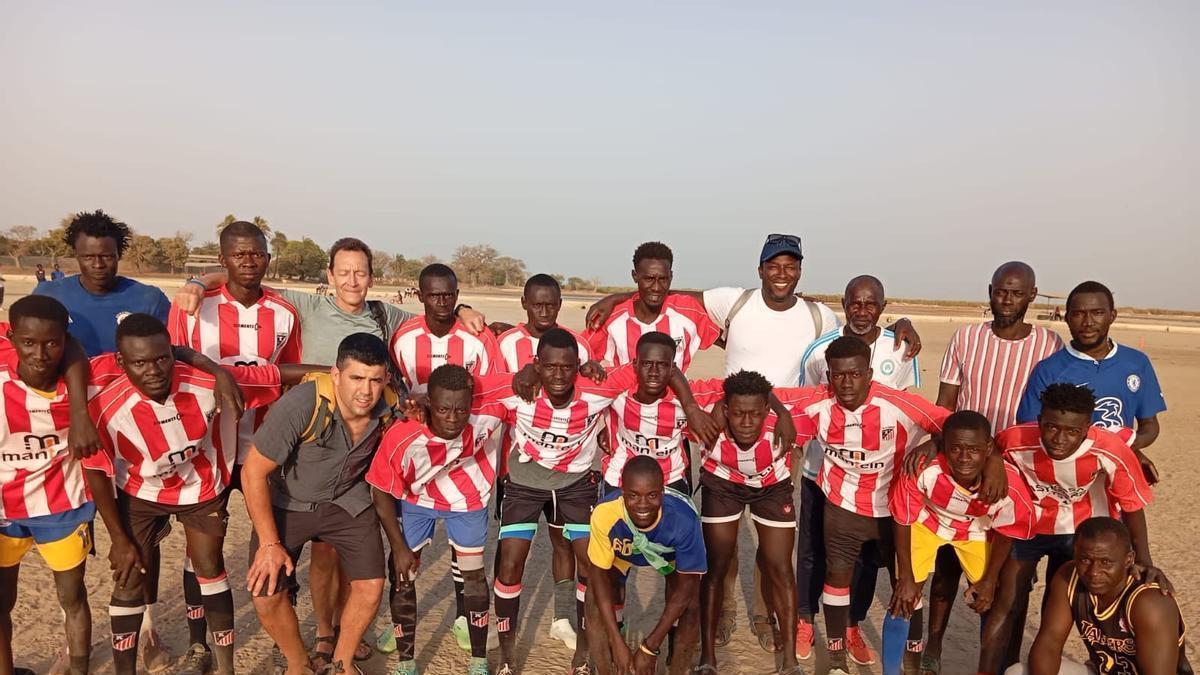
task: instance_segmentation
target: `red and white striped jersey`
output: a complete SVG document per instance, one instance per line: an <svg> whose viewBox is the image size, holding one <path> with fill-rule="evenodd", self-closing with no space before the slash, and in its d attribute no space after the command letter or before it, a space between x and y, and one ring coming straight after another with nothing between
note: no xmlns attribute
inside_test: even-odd
<svg viewBox="0 0 1200 675"><path fill-rule="evenodd" d="M889 517L888 498L897 465L905 454L929 434L940 432L942 424L950 413L916 394L895 390L873 381L865 403L853 412L841 406L828 387L819 388L808 400L797 403L814 423L824 455L817 481L831 504L863 516Z"/></svg>
<svg viewBox="0 0 1200 675"><path fill-rule="evenodd" d="M10 348L7 355L0 354L0 405L3 411L0 433L0 520L22 519L61 513L80 507L90 500L80 463L71 453L67 445L70 422L70 412L65 383L59 378L54 392L39 392L26 384L18 377L16 355Z"/></svg>
<svg viewBox="0 0 1200 675"><path fill-rule="evenodd" d="M1006 459L1019 469L1041 511L1035 534L1073 534L1082 522L1093 516L1118 517L1120 512L1138 511L1149 505L1153 499L1152 492L1143 475L1139 461L1125 441L1133 432L1123 428L1124 437L1103 428L1091 426L1080 447L1067 458L1055 460L1043 449L1038 423L1027 423L1011 427L997 436L996 443Z"/></svg>
<svg viewBox="0 0 1200 675"><path fill-rule="evenodd" d="M189 505L216 498L229 483L235 453L226 450L237 445L237 430L234 418L216 413L215 378L178 362L174 366L170 394L162 404L145 397L125 375L113 381L90 402L92 416L100 433L104 450L82 460L84 467L101 471L114 478L118 488L139 499L174 505ZM265 406L277 399L281 390L279 369L272 365L227 368L241 388L247 408Z"/></svg>
<svg viewBox="0 0 1200 675"><path fill-rule="evenodd" d="M415 505L438 510L461 512L486 508L496 476L496 443L490 442L493 435L499 433L501 417L475 414L459 437L449 440L436 436L426 425L410 421L394 423L384 435L366 476L366 481L376 488Z"/></svg>
<svg viewBox="0 0 1200 675"><path fill-rule="evenodd" d="M915 477L901 473L897 478L890 497L891 512L896 522L905 525L920 523L946 541L986 541L991 530L1015 539L1031 539L1038 519L1038 512L1028 488L1015 466L1005 462L1008 480L1008 495L990 506L980 500L974 491L964 487L954 479L944 457L940 455Z"/></svg>
<svg viewBox="0 0 1200 675"><path fill-rule="evenodd" d="M960 386L956 406L956 410L973 410L985 416L992 426L993 433L998 433L1016 423L1017 409L1033 368L1040 361L1061 349L1064 343L1055 332L1041 326L1033 326L1029 335L1022 340L1007 340L997 337L991 329L991 321L980 324L961 327L953 334L942 362L939 381Z"/></svg>
<svg viewBox="0 0 1200 675"><path fill-rule="evenodd" d="M714 446L702 448L701 469L736 484L757 488L765 487L787 480L791 475L792 448L785 448L777 450L773 447L776 415L770 411L765 421L761 438L750 448L744 450L723 431ZM815 437L816 429L811 418L803 411L803 404L819 394L817 388L806 387L802 388L776 388L772 392L791 413L797 432L796 443L801 445Z"/></svg>
<svg viewBox="0 0 1200 675"><path fill-rule="evenodd" d="M225 366L244 366L299 363L302 349L299 317L295 308L274 291L264 287L262 297L249 307L244 306L229 294L226 284L206 292L195 316L180 311L176 305L172 305L168 325L173 344L186 346ZM243 463L253 435L265 417L266 407L246 410L239 423L237 463Z"/></svg>
<svg viewBox="0 0 1200 675"><path fill-rule="evenodd" d="M456 322L446 336L438 337L430 333L424 316L419 316L411 319L400 326L390 340L392 358L402 377L412 393L424 393L427 389L428 378L434 369L448 363L463 366L474 375L488 375L502 370L502 359L494 336L486 329L478 335L471 334L460 322Z"/></svg>
<svg viewBox="0 0 1200 675"><path fill-rule="evenodd" d="M484 403L499 403L507 412L505 421L509 426L512 446L516 448L519 461L534 461L546 469L567 473L581 473L590 470L598 447L597 439L603 414L621 393L636 385L636 375L630 365L609 371L603 384L598 385L583 376L577 378L572 399L564 408L555 408L543 393L532 403L524 401L512 389L512 374L500 374L482 377L477 383L476 396Z"/></svg>
<svg viewBox="0 0 1200 675"><path fill-rule="evenodd" d="M686 424L686 416L678 400L669 389L660 400L647 404L640 403L635 397L637 384L633 388L620 394L608 411L607 430L610 452L601 456L601 464L604 480L612 486L619 487L622 471L629 460L638 455L649 455L657 460L663 472L665 485L684 478L688 475L689 458L684 449L683 436ZM698 404L709 408L723 398L723 379L712 379L691 382L690 387Z"/></svg>
<svg viewBox="0 0 1200 675"><path fill-rule="evenodd" d="M584 337L588 340L594 358L601 358L604 362L618 366L630 363L636 356L636 345L641 336L650 332L661 332L671 336L676 342L675 364L685 373L696 351L710 347L720 336L721 330L711 319L701 303L686 295L668 294L657 319L652 324L645 324L638 320L634 308L636 296L618 305L600 330L585 330Z"/></svg>
<svg viewBox="0 0 1200 675"><path fill-rule="evenodd" d="M506 372L515 373L525 366L532 363L540 340L530 334L526 325L521 324L501 334L497 340L500 353L502 357L502 370ZM581 364L587 362L592 357L588 342L576 332L560 325L559 327L568 332L575 337L579 350L579 359Z"/></svg>

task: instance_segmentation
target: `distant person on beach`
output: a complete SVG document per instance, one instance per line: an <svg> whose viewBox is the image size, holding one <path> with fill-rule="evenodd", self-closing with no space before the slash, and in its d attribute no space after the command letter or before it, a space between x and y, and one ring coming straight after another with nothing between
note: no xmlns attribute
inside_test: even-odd
<svg viewBox="0 0 1200 675"><path fill-rule="evenodd" d="M46 281L46 272L43 265L39 263L36 266L35 275L37 283L42 283Z"/></svg>
<svg viewBox="0 0 1200 675"><path fill-rule="evenodd" d="M61 269L58 263L56 261L50 274L50 281L57 281L64 278L65 274Z"/></svg>

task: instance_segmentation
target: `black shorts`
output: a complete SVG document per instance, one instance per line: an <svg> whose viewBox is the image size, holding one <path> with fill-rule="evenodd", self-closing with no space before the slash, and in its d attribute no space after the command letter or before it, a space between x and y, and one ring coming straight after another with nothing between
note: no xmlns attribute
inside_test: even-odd
<svg viewBox="0 0 1200 675"><path fill-rule="evenodd" d="M272 508L281 544L295 565L305 545L314 540L331 545L337 553L342 570L351 581L385 578L385 568L381 529L375 510L369 507L356 516L352 516L343 509L331 503L322 503L313 511L292 511ZM280 572L278 585L271 589L264 588L260 595L271 595L297 586L294 576L286 577ZM251 538L249 548L249 559L252 566L259 544L256 531Z"/></svg>
<svg viewBox="0 0 1200 675"><path fill-rule="evenodd" d="M235 464L231 472L229 484L227 489L227 493L235 489L244 494L242 487L241 475L243 464Z"/></svg>
<svg viewBox="0 0 1200 675"><path fill-rule="evenodd" d="M701 491L701 523L719 523L739 521L745 509L749 507L752 519L760 524L772 527L791 528L796 527L796 516L793 498L793 484L790 478L772 485L759 488L738 484L717 476L702 470L700 479Z"/></svg>
<svg viewBox="0 0 1200 675"><path fill-rule="evenodd" d="M195 530L211 536L225 537L228 520L227 502L228 490L213 499L190 505L171 505L140 499L117 489L117 504L119 516L127 528L134 544L142 553L149 552L159 544L171 531L170 518L174 517L187 530Z"/></svg>
<svg viewBox="0 0 1200 675"><path fill-rule="evenodd" d="M865 516L852 512L830 503L826 503L824 509L824 541L826 556L826 569L832 571L844 571L853 569L865 546L872 543L876 546L881 559L889 570L895 570L894 520L889 517L875 517Z"/></svg>
<svg viewBox="0 0 1200 675"><path fill-rule="evenodd" d="M531 540L537 530L537 524L543 515L549 525L563 528L563 534L569 541L590 537L590 514L598 499L600 478L598 472L588 471L572 484L556 490L548 490L527 486L511 481L509 476L501 478L503 497L499 505L501 526L498 539L515 538Z"/></svg>

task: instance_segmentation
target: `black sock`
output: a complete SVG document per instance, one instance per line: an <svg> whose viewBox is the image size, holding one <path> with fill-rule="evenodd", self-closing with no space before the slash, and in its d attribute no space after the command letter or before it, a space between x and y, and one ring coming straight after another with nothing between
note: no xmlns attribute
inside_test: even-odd
<svg viewBox="0 0 1200 675"><path fill-rule="evenodd" d="M138 639L145 607L143 598L125 600L112 597L109 609L111 629L114 670L118 675L135 675L138 652Z"/></svg>
<svg viewBox="0 0 1200 675"><path fill-rule="evenodd" d="M399 661L414 660L417 601L415 585L412 581L400 581L393 588L390 603L390 610Z"/></svg>
<svg viewBox="0 0 1200 675"><path fill-rule="evenodd" d="M233 673L235 637L233 597L226 573L222 571L219 575L213 578L196 577L201 592L205 615L210 624L213 636L213 650L217 668L220 673Z"/></svg>
<svg viewBox="0 0 1200 675"><path fill-rule="evenodd" d="M494 600L497 631L502 651L501 663L507 663L512 658L519 612L522 587L521 583L510 585L503 584L498 577L494 583Z"/></svg>
<svg viewBox="0 0 1200 675"><path fill-rule="evenodd" d="M839 668L846 670L848 666L845 640L850 611L849 602L849 588L834 588L827 584L822 595L823 610L825 614L826 632L826 647L831 668Z"/></svg>
<svg viewBox="0 0 1200 675"><path fill-rule="evenodd" d="M467 617L464 596L464 583L462 574L460 570L459 561L457 554L452 547L451 552L451 560L450 564L452 580L454 587L457 616L463 617Z"/></svg>
<svg viewBox="0 0 1200 675"><path fill-rule="evenodd" d="M186 608L186 614L190 643L207 645L207 623L200 586L195 574L190 558L185 558L183 577L183 591Z"/></svg>
<svg viewBox="0 0 1200 675"><path fill-rule="evenodd" d="M471 645L472 657L487 658L487 639L489 624L489 614L488 610L490 602L485 572L481 569L463 572L464 586L464 602Z"/></svg>

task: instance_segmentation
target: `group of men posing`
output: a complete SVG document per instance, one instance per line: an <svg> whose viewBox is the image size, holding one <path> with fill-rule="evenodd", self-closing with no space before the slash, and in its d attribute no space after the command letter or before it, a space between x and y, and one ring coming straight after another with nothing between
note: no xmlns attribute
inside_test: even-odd
<svg viewBox="0 0 1200 675"><path fill-rule="evenodd" d="M264 235L252 223L234 222L220 233L222 274L189 281L170 304L160 291L116 274L130 230L102 212L81 213L65 231L82 273L43 284L10 308L7 342L0 345L0 452L0 675L14 673L11 624L20 560L34 544L54 572L68 645L54 672L87 673L91 628L83 571L96 511L110 536L112 653L116 673L163 669L172 662L153 629L161 542L176 519L187 537L183 584L191 645L175 666L182 673L234 672L234 604L223 555L230 489L242 490L252 526L247 584L260 622L279 648L283 673L357 673L388 577L392 625L375 648L399 652L395 675L415 675L416 579L422 552L442 520L450 543L459 645L470 652L470 675L518 673L516 645L525 561L542 518L549 526L556 596L551 635L574 649L570 673L653 674L664 651L670 673L721 673L717 650L733 632L739 523L748 507L756 541L752 627L782 673L795 675L813 655L815 614L822 607L830 674L876 659L858 627L871 603L878 568L887 568L894 587L883 630L883 672L939 673L942 638L961 572L968 576L968 603L983 617L979 671L1188 673L1180 613L1151 557L1144 512L1158 475L1144 449L1156 439L1163 398L1147 357L1107 338L1115 313L1111 292L1094 281L1078 285L1065 305L1072 343L1024 320L1036 292L1033 270L1020 262L1001 265L988 286L993 321L957 330L943 361L937 406L906 390L919 384L919 338L907 319L881 328L886 299L878 278L855 277L843 296L844 324L828 307L796 296L802 260L799 237L770 234L759 257L760 288L672 291L672 251L656 241L638 246L632 263L636 291L595 303L581 335L558 324L561 292L552 276L535 275L525 284L523 325L492 324L459 301L455 272L437 263L420 273L421 317L367 298L374 277L367 245L343 238L330 249L330 297L261 286L270 259ZM621 611L629 572L647 566L666 578L662 614L636 645L628 646ZM1050 558L1041 627L1026 664L1017 663L1031 581L1042 557ZM295 612L297 560L310 543L309 585L318 631L310 650L302 640ZM725 348L725 379L688 380L685 374L697 351L716 344ZM1089 650L1091 666L1069 665L1061 655L1073 621ZM490 586L484 560L491 502L500 524ZM929 640L923 641L922 587L931 574ZM492 671L486 658L492 634L500 651ZM798 503L791 477L801 467Z"/></svg>

